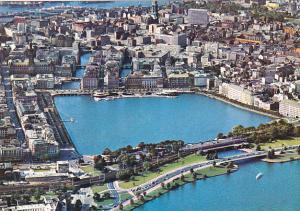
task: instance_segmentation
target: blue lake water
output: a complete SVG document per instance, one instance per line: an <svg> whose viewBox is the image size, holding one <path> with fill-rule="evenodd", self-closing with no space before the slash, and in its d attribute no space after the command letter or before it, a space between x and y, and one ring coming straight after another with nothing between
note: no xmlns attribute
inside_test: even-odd
<svg viewBox="0 0 300 211"><path fill-rule="evenodd" d="M255 126L270 121L270 118L256 114L204 96L194 95L183 95L176 98L141 98L121 99L110 101L105 101L95 102L92 97L82 96L56 97L55 102L62 119L68 119L72 117L75 119L75 123L66 123L66 127L79 152L83 154L99 154L107 147L114 149L129 145L136 146L140 141L149 142L157 142L170 139L183 140L186 142L197 142L204 140L215 138L218 132L226 133L239 124L246 126Z"/></svg>
<svg viewBox="0 0 300 211"><path fill-rule="evenodd" d="M136 6L141 5L139 6L147 7L151 6L152 1L150 0L125 0L127 1L122 1L102 2L63 2L65 3L57 2L49 2L49 1L38 7L34 7L16 6L8 6L0 5L0 14L9 14L17 12L32 11L37 11L42 8L47 8L59 6L63 6L61 5L68 6L82 7L93 8L98 8L109 9L119 7L123 7ZM161 0L157 2L161 5L166 3L168 1L164 0Z"/></svg>
<svg viewBox="0 0 300 211"><path fill-rule="evenodd" d="M239 155L244 153L246 153L240 150L227 150L229 151L224 151L218 152L218 158L223 158L232 156L237 155Z"/></svg>
<svg viewBox="0 0 300 211"><path fill-rule="evenodd" d="M283 164L269 164L262 162L247 163L240 166L238 171L229 175L224 175L199 181L192 184L188 184L178 189L163 195L159 198L149 202L135 210L151 211L155 210L166 211L172 210L181 211L193 210L206 211L267 211L292 210L299 210L300 204L300 169L299 167L300 161L295 161ZM260 171L265 175L258 181L255 178Z"/></svg>

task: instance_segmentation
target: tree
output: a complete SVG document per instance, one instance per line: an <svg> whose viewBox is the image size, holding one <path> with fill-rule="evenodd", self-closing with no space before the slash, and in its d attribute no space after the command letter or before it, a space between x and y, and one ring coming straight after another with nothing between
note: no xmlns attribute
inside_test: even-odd
<svg viewBox="0 0 300 211"><path fill-rule="evenodd" d="M81 211L82 207L82 203L80 199L77 199L75 205L74 210L77 211Z"/></svg>
<svg viewBox="0 0 300 211"><path fill-rule="evenodd" d="M272 127L271 130L271 135L273 140L277 138L278 138L279 134L279 129L278 131L277 127Z"/></svg>
<svg viewBox="0 0 300 211"><path fill-rule="evenodd" d="M170 185L171 187L170 183L167 183L166 187L168 188L166 189L170 189Z"/></svg>
<svg viewBox="0 0 300 211"><path fill-rule="evenodd" d="M97 209L94 205L90 207L89 210L90 211L97 211Z"/></svg>
<svg viewBox="0 0 300 211"><path fill-rule="evenodd" d="M134 200L132 199L130 199L130 204L133 205L134 205Z"/></svg>
<svg viewBox="0 0 300 211"><path fill-rule="evenodd" d="M101 158L96 159L96 161L94 165L95 168L101 170L103 170L106 165L106 162L102 156L99 157Z"/></svg>
<svg viewBox="0 0 300 211"><path fill-rule="evenodd" d="M144 202L145 200L144 196L142 195L140 195L139 198L140 201Z"/></svg>
<svg viewBox="0 0 300 211"><path fill-rule="evenodd" d="M190 170L191 175L192 174L194 173L194 169L192 167Z"/></svg>
<svg viewBox="0 0 300 211"><path fill-rule="evenodd" d="M119 207L120 210L123 210L123 204L120 204Z"/></svg>
<svg viewBox="0 0 300 211"><path fill-rule="evenodd" d="M197 179L197 175L194 171L192 175L193 175L193 178L194 180Z"/></svg>
<svg viewBox="0 0 300 211"><path fill-rule="evenodd" d="M121 180L125 180L130 178L133 174L134 173L132 169L126 169L122 170L119 170L117 173L116 177Z"/></svg>
<svg viewBox="0 0 300 211"><path fill-rule="evenodd" d="M95 199L93 200L100 201L100 194L96 193L95 193L93 198Z"/></svg>
<svg viewBox="0 0 300 211"><path fill-rule="evenodd" d="M146 172L147 171L150 169L150 163L147 161L143 163L143 166Z"/></svg>
<svg viewBox="0 0 300 211"><path fill-rule="evenodd" d="M272 149L268 151L267 157L270 159L276 158L275 157L275 151L276 150Z"/></svg>
<svg viewBox="0 0 300 211"><path fill-rule="evenodd" d="M37 189L34 194L34 197L36 201L39 201L41 197L41 193L39 189Z"/></svg>
<svg viewBox="0 0 300 211"><path fill-rule="evenodd" d="M111 155L112 151L108 148L105 148L105 149L102 154L105 155Z"/></svg>
<svg viewBox="0 0 300 211"><path fill-rule="evenodd" d="M145 143L144 142L140 142L138 145L138 146L140 149L144 149L145 145Z"/></svg>
<svg viewBox="0 0 300 211"><path fill-rule="evenodd" d="M241 135L239 134L243 133L244 127L241 125L237 125L239 126L234 127L232 131L233 135Z"/></svg>
<svg viewBox="0 0 300 211"><path fill-rule="evenodd" d="M256 146L256 151L261 151L261 146L259 145Z"/></svg>
<svg viewBox="0 0 300 211"><path fill-rule="evenodd" d="M109 199L111 197L110 192L109 193L108 191L104 193L103 196L105 199Z"/></svg>
<svg viewBox="0 0 300 211"><path fill-rule="evenodd" d="M163 181L161 184L162 189L163 188L165 187L165 183Z"/></svg>
<svg viewBox="0 0 300 211"><path fill-rule="evenodd" d="M184 175L182 174L180 178L182 182L183 180L184 182Z"/></svg>
<svg viewBox="0 0 300 211"><path fill-rule="evenodd" d="M224 134L222 133L218 133L217 138L217 139L221 139L224 138Z"/></svg>

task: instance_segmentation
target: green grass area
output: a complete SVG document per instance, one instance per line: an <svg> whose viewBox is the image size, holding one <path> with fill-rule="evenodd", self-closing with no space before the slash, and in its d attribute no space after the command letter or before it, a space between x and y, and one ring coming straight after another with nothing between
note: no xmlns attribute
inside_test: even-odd
<svg viewBox="0 0 300 211"><path fill-rule="evenodd" d="M178 168L183 166L199 162L204 161L207 159L203 156L192 154L180 159L179 160L178 162L176 161L172 163L167 164L161 167L160 166L160 171L156 172L149 171L144 173L144 174L137 176L134 177L134 179L127 182L120 182L119 184L121 188L127 189L140 185L153 179L161 175Z"/></svg>
<svg viewBox="0 0 300 211"><path fill-rule="evenodd" d="M102 172L96 169L91 165L86 165L88 166L82 166L81 168L84 172L89 174L93 176L98 176L102 175Z"/></svg>
<svg viewBox="0 0 300 211"><path fill-rule="evenodd" d="M203 175L205 175L209 177L221 175L227 173L227 168L213 167L209 167L196 171L197 175L196 179L194 179L192 174L185 175L184 180L178 179L174 181L170 182L170 187L169 189L165 187L163 188L161 187L149 193L144 197L145 201L137 200L139 201L134 201L134 204L131 204L123 208L125 209L122 210L132 210L142 205L147 202L152 200L160 196L165 193L177 188L178 187L190 182L193 182L199 179L204 179Z"/></svg>
<svg viewBox="0 0 300 211"><path fill-rule="evenodd" d="M211 177L221 175L227 173L227 168L213 167L209 167L207 168L201 169L196 171L196 173L208 176L209 177Z"/></svg>
<svg viewBox="0 0 300 211"><path fill-rule="evenodd" d="M269 143L262 144L261 147L263 150L267 150L270 148L268 147L274 148L278 148L283 146L281 145L287 146L296 145L300 145L300 139L299 137L295 137L293 138L281 140L277 140Z"/></svg>
<svg viewBox="0 0 300 211"><path fill-rule="evenodd" d="M113 204L114 203L114 199L112 198L107 199L99 201L95 201L98 207L100 208L105 206L109 206Z"/></svg>
<svg viewBox="0 0 300 211"><path fill-rule="evenodd" d="M120 193L120 199L121 201L125 201L132 198L132 197L133 196L128 193Z"/></svg>
<svg viewBox="0 0 300 211"><path fill-rule="evenodd" d="M300 155L298 153L294 152L292 152L281 154L276 156L276 158L270 159L266 158L262 160L270 163L279 163L288 162L294 160L298 160L300 159Z"/></svg>
<svg viewBox="0 0 300 211"><path fill-rule="evenodd" d="M95 193L99 193L104 191L108 189L106 184L102 184L104 185L94 185L91 187L94 194Z"/></svg>

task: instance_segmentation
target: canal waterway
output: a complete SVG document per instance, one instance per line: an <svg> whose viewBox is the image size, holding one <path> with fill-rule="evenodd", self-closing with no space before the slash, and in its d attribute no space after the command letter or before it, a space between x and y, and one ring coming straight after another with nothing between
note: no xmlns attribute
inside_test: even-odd
<svg viewBox="0 0 300 211"><path fill-rule="evenodd" d="M175 98L130 98L96 102L93 98L86 96L55 97L55 103L62 119L68 119L73 118L75 122L66 122L65 125L71 137L79 152L83 154L99 154L107 147L111 149L115 149L129 145L135 146L142 141L149 143L172 139L183 140L186 142L197 142L215 138L218 132L228 133L235 126L239 124L246 126L255 126L270 121L270 118L256 114L204 96L196 95L182 95Z"/></svg>
<svg viewBox="0 0 300 211"><path fill-rule="evenodd" d="M80 81L74 81L70 82L64 83L62 85L62 89L80 89ZM88 64L90 57L93 54L90 52L88 53L84 53L86 54L81 55L80 60L80 65L84 65ZM80 78L82 78L84 75L85 71L85 67L80 67L78 68L77 68L75 73L75 77Z"/></svg>

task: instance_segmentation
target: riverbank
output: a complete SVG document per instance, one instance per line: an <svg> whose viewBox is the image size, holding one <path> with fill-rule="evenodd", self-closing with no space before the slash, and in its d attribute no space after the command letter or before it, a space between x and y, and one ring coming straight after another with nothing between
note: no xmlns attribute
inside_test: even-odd
<svg viewBox="0 0 300 211"><path fill-rule="evenodd" d="M183 177L178 177L172 178L166 181L162 184L160 184L155 187L149 191L145 194L146 195L142 194L138 197L135 197L135 200L129 200L124 202L123 205L123 210L132 210L143 205L148 202L159 197L164 194L176 189L186 184L194 182L198 180L205 179L230 173L238 169L236 167L235 170L228 171L228 168L224 167L220 167L208 166L210 167L201 168L194 171L194 173L186 172L188 173L183 174ZM119 210L121 209L116 209Z"/></svg>
<svg viewBox="0 0 300 211"><path fill-rule="evenodd" d="M261 160L268 163L283 163L290 162L296 160L300 160L300 155L298 153L294 152L286 152L286 153L278 155L276 155L276 157L272 159L266 158Z"/></svg>
<svg viewBox="0 0 300 211"><path fill-rule="evenodd" d="M229 99L223 96L221 96L213 92L199 91L198 91L194 93L201 95L214 99L221 101L236 107L252 112L269 117L273 119L283 118L282 117L282 116L278 114L275 114L269 113L260 109L253 107L247 106L249 105L239 103Z"/></svg>

